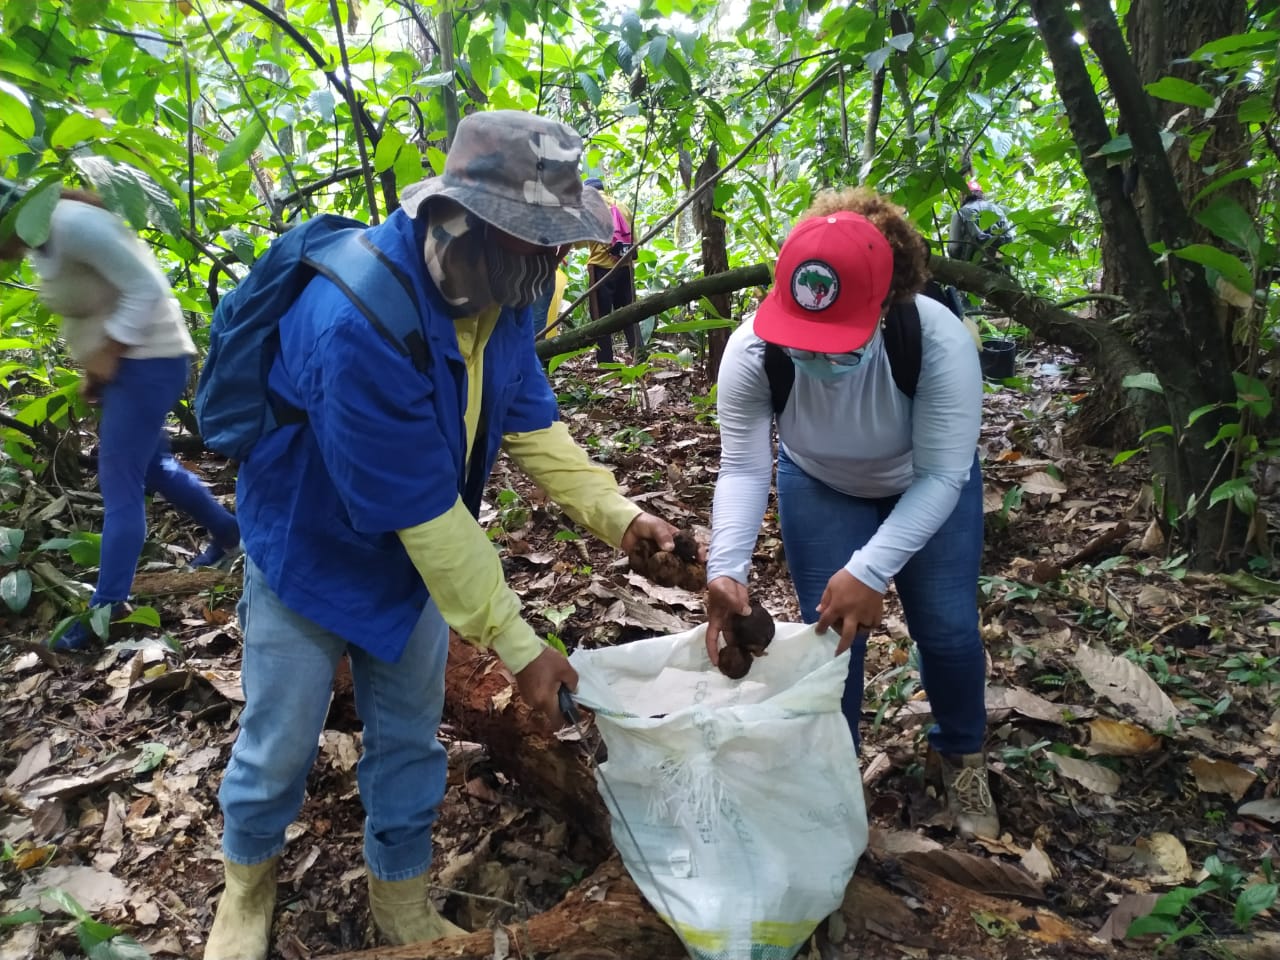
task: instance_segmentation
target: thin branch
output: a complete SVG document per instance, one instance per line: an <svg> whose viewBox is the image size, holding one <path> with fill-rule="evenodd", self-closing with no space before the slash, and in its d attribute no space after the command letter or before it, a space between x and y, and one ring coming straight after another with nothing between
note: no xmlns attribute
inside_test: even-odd
<svg viewBox="0 0 1280 960"><path fill-rule="evenodd" d="M289 159L284 153L270 128L266 117L250 92L246 83L228 55L222 42L205 15L202 5L197 3L196 10L208 34L213 41L225 64L238 84L243 95L283 164L286 173L292 185L297 187L297 179ZM267 198L269 204L269 194Z"/></svg>
<svg viewBox="0 0 1280 960"><path fill-rule="evenodd" d="M340 79L330 65L330 61L320 53L310 41L284 16L257 0L238 0L236 1L250 7L265 17L286 33L325 75L330 83L340 92L349 104L352 99L351 92L347 83ZM354 121L364 127L371 139L376 143L376 124L363 106L359 105L358 113L353 114Z"/></svg>
<svg viewBox="0 0 1280 960"><path fill-rule="evenodd" d="M357 128L356 135L356 142L366 188L370 222L373 226L379 223L379 213L374 185L373 171L364 137ZM352 77L340 11L336 0L329 0L329 5L336 35L343 72L348 78ZM362 109L353 88L349 84L345 92L348 108L353 118L359 116ZM376 145L376 128L372 133Z"/></svg>
<svg viewBox="0 0 1280 960"><path fill-rule="evenodd" d="M770 267L765 264L756 264L696 279L634 302L590 323L568 331L553 339L538 341L537 350L539 357L545 359L592 344L600 337L618 331L629 325L707 296L726 293L749 287L767 285L771 280Z"/></svg>
<svg viewBox="0 0 1280 960"><path fill-rule="evenodd" d="M773 128L813 92L828 80L835 73L839 63L828 65L799 93L770 118L737 154L706 181L694 190L665 217L649 230L634 246L639 247L657 235L703 193L714 187L715 183L729 171L735 168ZM568 306L548 329L564 320L618 269L629 261L620 262Z"/></svg>

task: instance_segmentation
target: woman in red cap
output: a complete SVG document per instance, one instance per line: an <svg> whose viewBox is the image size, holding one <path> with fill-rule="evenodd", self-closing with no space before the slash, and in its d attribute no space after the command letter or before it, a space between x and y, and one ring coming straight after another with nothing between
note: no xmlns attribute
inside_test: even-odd
<svg viewBox="0 0 1280 960"><path fill-rule="evenodd" d="M708 576L708 653L714 663L731 614L748 612L748 577L754 544L766 508L772 474L771 427L778 429L777 490L784 549L804 620L841 633L837 652L852 651L843 709L856 738L861 710L866 631L880 623L888 582L893 579L919 656L921 675L936 722L928 737L941 765L949 806L962 835L999 836L999 824L985 765L985 653L979 632L976 597L983 533L981 476L976 455L982 400L981 368L970 332L944 305L918 294L928 277L928 245L897 207L869 190L824 192L791 231L779 254L773 287L755 315L734 332L724 356L717 390L723 457L716 488ZM919 372L911 390L885 348L891 306L911 300L920 316ZM778 377L766 372L766 353L789 359L790 395L778 397Z"/></svg>

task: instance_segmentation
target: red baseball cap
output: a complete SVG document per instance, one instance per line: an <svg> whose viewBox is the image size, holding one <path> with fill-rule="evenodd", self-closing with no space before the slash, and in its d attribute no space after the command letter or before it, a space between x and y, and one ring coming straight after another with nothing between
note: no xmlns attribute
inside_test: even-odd
<svg viewBox="0 0 1280 960"><path fill-rule="evenodd" d="M893 274L893 252L886 237L866 217L849 211L806 219L793 228L779 251L773 286L756 313L753 332L763 340L783 347L825 353L841 353L856 350L870 340L880 321Z"/></svg>

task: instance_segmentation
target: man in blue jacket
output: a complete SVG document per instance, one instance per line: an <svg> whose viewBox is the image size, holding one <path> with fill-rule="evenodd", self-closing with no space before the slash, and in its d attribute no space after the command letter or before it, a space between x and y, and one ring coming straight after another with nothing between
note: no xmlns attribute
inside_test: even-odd
<svg viewBox="0 0 1280 960"><path fill-rule="evenodd" d="M237 509L247 558L242 604L244 711L220 794L226 879L204 960L266 960L284 832L300 809L328 706L335 665L348 653L364 732L357 778L366 815L364 846L373 919L383 938L398 945L461 932L438 915L426 895L432 825L445 789L447 755L435 737L442 713L449 626L471 642L492 648L515 676L522 699L549 719L557 715L557 691L578 678L564 656L541 641L521 616L519 600L505 583L498 556L475 518L485 481L500 448L586 529L626 550L644 539L670 550L674 529L625 500L609 472L592 463L558 420L555 399L535 353L530 306L571 244L611 237L610 213L597 192L581 189L581 138L561 123L515 111L494 111L463 119L441 176L406 189L402 208L364 234L415 293L427 359L424 370L394 348L331 281L317 276L280 321L281 348L267 382L278 402L305 415L263 436L240 468Z"/></svg>

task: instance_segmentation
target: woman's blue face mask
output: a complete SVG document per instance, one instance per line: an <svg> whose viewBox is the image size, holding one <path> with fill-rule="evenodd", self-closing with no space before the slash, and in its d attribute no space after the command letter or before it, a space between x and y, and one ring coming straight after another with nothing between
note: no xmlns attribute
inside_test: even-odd
<svg viewBox="0 0 1280 960"><path fill-rule="evenodd" d="M821 353L787 348L786 351L796 368L806 375L816 380L827 381L835 380L856 370L861 363L864 354L862 350L836 354Z"/></svg>

